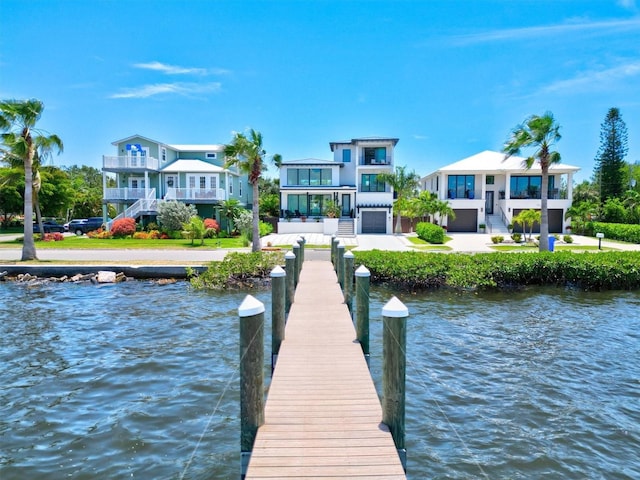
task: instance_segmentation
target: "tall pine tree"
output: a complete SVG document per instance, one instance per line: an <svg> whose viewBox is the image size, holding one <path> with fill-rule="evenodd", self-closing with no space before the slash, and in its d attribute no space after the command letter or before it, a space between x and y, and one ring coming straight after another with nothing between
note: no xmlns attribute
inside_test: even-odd
<svg viewBox="0 0 640 480"><path fill-rule="evenodd" d="M601 201L603 202L610 198L620 197L626 189L625 180L625 159L628 149L628 137L626 124L622 119L619 109L615 107L609 109L604 121L601 126L600 139L601 144L595 159L596 164L595 171L595 177L600 188L600 193Z"/></svg>

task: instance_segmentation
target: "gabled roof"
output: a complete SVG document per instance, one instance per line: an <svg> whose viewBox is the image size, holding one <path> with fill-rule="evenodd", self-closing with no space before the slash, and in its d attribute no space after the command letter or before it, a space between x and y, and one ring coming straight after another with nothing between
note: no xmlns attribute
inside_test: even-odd
<svg viewBox="0 0 640 480"><path fill-rule="evenodd" d="M163 173L223 173L228 171L223 168L201 160L193 159L180 159L173 162L165 167L160 169Z"/></svg>
<svg viewBox="0 0 640 480"><path fill-rule="evenodd" d="M307 159L290 160L281 162L283 166L298 165L334 165L343 166L342 162L336 162L331 160L327 160L312 158L305 158Z"/></svg>
<svg viewBox="0 0 640 480"><path fill-rule="evenodd" d="M436 173L458 173L504 173L508 172L512 173L539 172L541 169L538 161L528 170L525 165L525 157L513 156L506 158L504 153L487 150L461 160L441 168L427 176L430 176ZM549 172L558 173L568 173L577 171L581 168L561 163L550 165Z"/></svg>
<svg viewBox="0 0 640 480"><path fill-rule="evenodd" d="M167 145L162 142L160 142L138 134L136 134L113 142L112 141L112 145L117 146L118 144L132 140L136 138L140 138L152 143L155 143L161 145Z"/></svg>
<svg viewBox="0 0 640 480"><path fill-rule="evenodd" d="M332 152L335 151L335 147L339 145L355 145L368 144L387 143L391 143L395 147L399 140L398 138L388 137L377 137L366 137L354 138L349 141L342 141L330 142L330 148Z"/></svg>

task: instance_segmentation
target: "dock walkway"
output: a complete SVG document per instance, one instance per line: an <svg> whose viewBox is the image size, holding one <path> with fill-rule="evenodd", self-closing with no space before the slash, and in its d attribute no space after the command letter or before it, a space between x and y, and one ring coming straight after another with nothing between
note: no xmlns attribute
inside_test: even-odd
<svg viewBox="0 0 640 480"><path fill-rule="evenodd" d="M377 393L360 346L356 340L356 333L331 263L327 261L313 261L304 263L287 323L285 334L271 383L265 408L265 424L258 429L245 479L297 479L357 478L361 480L384 480L407 479L389 430L382 422L382 410Z"/></svg>

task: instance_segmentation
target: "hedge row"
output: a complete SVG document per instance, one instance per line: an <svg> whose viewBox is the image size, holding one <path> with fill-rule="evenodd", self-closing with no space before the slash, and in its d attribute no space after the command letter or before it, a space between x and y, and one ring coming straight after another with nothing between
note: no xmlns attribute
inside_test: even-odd
<svg viewBox="0 0 640 480"><path fill-rule="evenodd" d="M605 238L623 241L637 244L640 243L640 225L632 224L604 223L602 222L588 222L586 225L586 234L590 236L594 236L598 233L603 233Z"/></svg>
<svg viewBox="0 0 640 480"><path fill-rule="evenodd" d="M270 277L271 270L276 266L284 264L284 252L259 252L245 253L233 252L226 255L221 262L211 262L206 270L198 275L189 267L187 271L192 287L199 289L223 289L232 287L249 288L254 286L256 282Z"/></svg>
<svg viewBox="0 0 640 480"><path fill-rule="evenodd" d="M461 289L489 289L536 285L571 286L586 290L640 289L640 252L620 252L580 253L568 252L524 253L452 254L409 252L353 251L357 265L364 265L371 273L372 282L390 284L394 286L413 290L446 287Z"/></svg>

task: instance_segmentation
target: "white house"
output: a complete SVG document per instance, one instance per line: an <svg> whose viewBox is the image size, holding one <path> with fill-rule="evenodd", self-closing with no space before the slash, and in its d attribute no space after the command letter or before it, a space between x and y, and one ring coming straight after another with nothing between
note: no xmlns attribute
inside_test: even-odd
<svg viewBox="0 0 640 480"><path fill-rule="evenodd" d="M394 173L394 148L398 141L398 138L370 137L338 142L330 142L330 148L333 153L333 160L307 159L282 162L280 173L281 217L278 226L278 232L285 233L323 232L327 234L352 235L356 233L392 233L392 221L393 193L391 187L377 178L380 173ZM326 218L326 205L330 200L339 205L342 214L338 222Z"/></svg>
<svg viewBox="0 0 640 480"><path fill-rule="evenodd" d="M525 158L513 156L506 159L504 153L484 151L441 168L421 179L421 186L423 190L437 193L439 199L448 201L456 215L455 219L442 220L449 232L477 232L481 224L485 224L489 233L506 232L506 227L521 210L541 209L541 169L538 161L529 169L525 168ZM564 218L567 210L571 207L573 176L580 168L560 163L551 165L549 169L548 208L550 233L563 233L570 222Z"/></svg>

